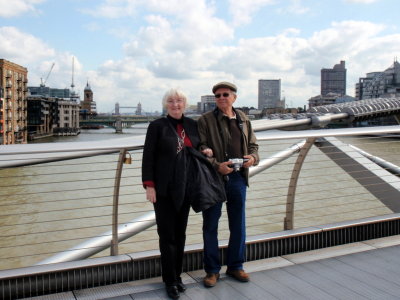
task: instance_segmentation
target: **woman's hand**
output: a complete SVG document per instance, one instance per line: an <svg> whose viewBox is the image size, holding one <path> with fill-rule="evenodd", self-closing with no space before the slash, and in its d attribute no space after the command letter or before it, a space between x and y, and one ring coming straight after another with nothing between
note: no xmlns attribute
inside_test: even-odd
<svg viewBox="0 0 400 300"><path fill-rule="evenodd" d="M146 198L149 202L154 203L156 202L156 192L154 187L151 187L147 186L146 189Z"/></svg>
<svg viewBox="0 0 400 300"><path fill-rule="evenodd" d="M213 157L213 152L211 148L207 148L202 150L201 149L201 153L208 157Z"/></svg>

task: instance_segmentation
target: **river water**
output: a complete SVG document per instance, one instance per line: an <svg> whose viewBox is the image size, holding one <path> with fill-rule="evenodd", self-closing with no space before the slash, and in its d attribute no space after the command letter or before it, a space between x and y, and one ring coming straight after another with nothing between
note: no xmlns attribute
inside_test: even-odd
<svg viewBox="0 0 400 300"><path fill-rule="evenodd" d="M113 154L6 170L0 170L0 208L0 269L7 269L32 265L50 256L110 230L113 192L117 154ZM391 211L327 157L317 147L312 147L302 169L296 192L295 217L295 228L304 227L386 214ZM275 166L251 178L247 202L247 232L249 236L283 230L283 220L285 213L287 189L296 155ZM120 192L119 219L121 223L126 223L153 209L152 205L146 201L140 178L141 151L132 152L133 164L124 166ZM400 166L400 138L364 137L347 137L340 139L345 143L351 144ZM36 140L35 143L94 141L146 134L146 125L138 124L120 134L115 134L113 129L83 130L79 136L65 137L54 137ZM157 234L154 227L127 240L120 244L120 254L144 251L158 248ZM187 245L201 243L201 215L191 212L187 234ZM283 141L260 142L260 157L265 158L298 142L298 140ZM225 212L221 220L219 232L220 239L229 238ZM96 256L110 255L108 249Z"/></svg>

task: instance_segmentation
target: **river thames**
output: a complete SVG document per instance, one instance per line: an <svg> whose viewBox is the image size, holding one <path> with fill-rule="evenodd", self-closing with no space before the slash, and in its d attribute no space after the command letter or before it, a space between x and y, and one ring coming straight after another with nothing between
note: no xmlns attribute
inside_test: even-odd
<svg viewBox="0 0 400 300"><path fill-rule="evenodd" d="M79 244L85 240L111 230L112 196L117 154L113 154L10 169L0 171L1 184L0 251L1 269L6 269L32 265L54 254ZM390 210L327 157L317 147L312 147L303 167L296 194L295 215L295 228L297 228L380 215L389 214ZM287 191L288 185L296 155L251 178L247 202L247 232L249 236L279 231L283 230ZM146 201L140 178L141 164L141 151L132 152L133 164L124 166L120 195L120 223L126 223L153 209L152 205ZM366 137L347 137L339 139L345 143L354 145L372 154L387 160L393 164L400 165L400 138ZM82 130L81 135L66 137L54 137L37 140L33 143L50 143L107 140L115 138L143 135L146 133L146 124L139 124L125 130L122 134L116 134L112 128L105 128L97 130ZM121 243L119 254L158 249L157 233L153 227ZM187 234L187 245L202 243L201 215L191 211ZM298 142L298 140L260 142L260 152L261 160ZM228 238L226 214L223 214L219 231L220 240ZM96 256L110 255L108 249Z"/></svg>

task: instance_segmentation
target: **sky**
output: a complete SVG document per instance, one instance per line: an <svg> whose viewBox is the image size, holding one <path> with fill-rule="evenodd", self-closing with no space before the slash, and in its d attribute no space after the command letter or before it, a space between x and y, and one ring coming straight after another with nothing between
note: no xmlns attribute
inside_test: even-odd
<svg viewBox="0 0 400 300"><path fill-rule="evenodd" d="M320 94L320 72L322 68L331 68L342 60L346 61L347 77L347 95L354 96L355 83L369 72L382 71L390 67L400 54L400 1L394 0L64 0L0 0L0 57L28 68L28 86L38 86L42 82L53 88L70 88L72 82L83 101L83 92L87 82L92 89L99 113L112 113L117 102L122 107L121 112L135 112L130 107L136 107L141 102L143 112L162 111L161 99L169 88L179 88L187 95L189 104L193 105L200 101L201 95L210 95L213 84L222 81L229 81L238 85L238 98L234 106L258 107L258 79L281 79L282 96L289 107L304 107L310 98Z"/></svg>

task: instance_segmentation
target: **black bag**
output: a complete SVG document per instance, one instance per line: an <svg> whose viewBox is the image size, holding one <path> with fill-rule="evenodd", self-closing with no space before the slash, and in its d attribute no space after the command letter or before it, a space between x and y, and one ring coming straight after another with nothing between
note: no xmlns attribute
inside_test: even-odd
<svg viewBox="0 0 400 300"><path fill-rule="evenodd" d="M199 152L191 147L185 147L178 153L177 153L173 178L169 190L174 202L175 207L178 211L184 201L189 201L193 210L197 212L203 211L220 202L226 201L226 197L223 180L207 159Z"/></svg>

